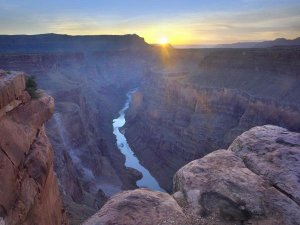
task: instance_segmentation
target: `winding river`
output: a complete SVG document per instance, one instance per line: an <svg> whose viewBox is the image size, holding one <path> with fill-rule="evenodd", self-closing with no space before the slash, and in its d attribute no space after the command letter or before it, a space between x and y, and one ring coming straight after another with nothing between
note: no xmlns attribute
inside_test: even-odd
<svg viewBox="0 0 300 225"><path fill-rule="evenodd" d="M124 126L126 122L125 115L126 110L129 108L132 98L132 94L136 92L138 90L136 89L132 90L127 93L127 98L126 102L124 106L119 112L119 117L113 120L113 132L116 137L117 145L122 154L126 157L125 166L133 168L141 172L143 175L142 179L136 182L139 187L145 187L154 190L156 190L166 192L159 185L157 181L150 173L146 168L142 166L132 150L131 149L127 142L126 137L120 132L120 128Z"/></svg>

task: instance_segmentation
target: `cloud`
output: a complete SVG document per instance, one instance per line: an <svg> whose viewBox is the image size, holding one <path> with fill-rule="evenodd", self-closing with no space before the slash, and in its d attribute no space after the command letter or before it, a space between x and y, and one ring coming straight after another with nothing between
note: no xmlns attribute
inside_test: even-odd
<svg viewBox="0 0 300 225"><path fill-rule="evenodd" d="M225 43L237 41L248 41L261 40L274 39L278 37L283 37L292 38L300 36L300 15L298 12L300 11L300 7L288 7L284 8L276 8L265 10L261 10L238 12L222 12L199 16L195 14L189 16L190 21L187 28L196 36L202 36L204 41L207 43Z"/></svg>
<svg viewBox="0 0 300 225"><path fill-rule="evenodd" d="M104 12L100 10L83 10L79 8L60 9L47 11L47 9L39 10L31 9L30 5L26 8L20 6L6 1L0 0L0 32L3 34L10 34L25 33L29 34L38 33L47 33L51 32L55 33L78 34L115 34L136 33L144 37L148 42L153 43L157 41L161 36L168 36L171 43L176 45L183 44L207 44L228 43L240 41L249 41L274 39L278 37L294 38L300 35L300 4L271 5L274 1L268 0L266 1L269 5L260 9L255 8L239 7L223 10L201 10L196 8L192 10L171 12L164 14L160 11L150 11L146 13L140 13L138 7L135 13L129 13L125 15L110 11ZM260 4L259 0L240 0L246 5Z"/></svg>

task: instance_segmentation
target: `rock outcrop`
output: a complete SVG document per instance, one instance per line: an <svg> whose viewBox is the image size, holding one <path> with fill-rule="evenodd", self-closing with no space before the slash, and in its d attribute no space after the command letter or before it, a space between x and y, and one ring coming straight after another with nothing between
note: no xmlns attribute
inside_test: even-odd
<svg viewBox="0 0 300 225"><path fill-rule="evenodd" d="M268 125L259 127L255 127L236 138L227 150L217 150L200 159L190 162L179 170L174 177L174 191L173 198L167 194L142 189L120 193L111 198L98 213L89 219L84 225L95 225L124 224L128 225L147 224L151 225L166 224L212 225L225 224L288 225L295 225L300 224L300 209L299 198L300 182L299 178L300 144L300 134L275 126Z"/></svg>
<svg viewBox="0 0 300 225"><path fill-rule="evenodd" d="M196 160L186 165L177 172L174 178L174 191L182 193L188 209L194 212L194 214L206 217L212 215L217 218L221 222L234 222L240 224L247 222L255 224L299 224L300 218L299 192L300 190L299 172L300 150L300 134L291 132L279 127L267 125L268 126L256 127L244 133L237 138L227 150L219 150L209 154L201 159Z"/></svg>
<svg viewBox="0 0 300 225"><path fill-rule="evenodd" d="M54 110L54 102L53 98L43 93L38 99L32 100L25 89L25 74L17 72L6 72L1 70L0 73L0 136L0 175L1 179L0 188L0 217L3 223L7 225L32 225L36 224L43 225L64 225L68 224L65 211L59 194L56 176L53 167L53 150L45 132L44 123L51 117Z"/></svg>
<svg viewBox="0 0 300 225"><path fill-rule="evenodd" d="M103 206L99 212L86 221L83 225L107 224L130 225L142 224L145 225L161 224L170 225L172 224L177 225L181 225L188 224L187 219L182 210L175 200L169 195L165 193L151 191L147 189L138 189L131 191L125 191L115 195Z"/></svg>

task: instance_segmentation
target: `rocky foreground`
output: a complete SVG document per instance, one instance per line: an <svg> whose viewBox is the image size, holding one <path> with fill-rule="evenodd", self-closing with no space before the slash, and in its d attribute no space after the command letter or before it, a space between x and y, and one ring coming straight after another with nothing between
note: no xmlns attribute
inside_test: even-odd
<svg viewBox="0 0 300 225"><path fill-rule="evenodd" d="M86 221L83 225L101 225L110 224L135 225L140 224L147 225L170 224L184 225L189 224L243 224L274 225L278 224L295 225L300 224L300 181L299 177L300 165L300 134L276 126L266 125L265 126L255 127L237 137L227 150L217 150L200 159L190 162L175 174L173 188L175 193L173 195L141 189L119 193L110 199L99 212Z"/></svg>
<svg viewBox="0 0 300 225"><path fill-rule="evenodd" d="M54 109L54 101L52 97L41 93L39 99L32 99L25 89L25 73L7 72L0 70L0 175L1 179L0 186L0 225L9 225L64 225L68 224L66 213L61 201L57 183L57 179L53 167L53 150L45 132L44 123L52 116Z"/></svg>
<svg viewBox="0 0 300 225"><path fill-rule="evenodd" d="M192 161L177 171L173 181L173 195L144 189L121 192L115 195L102 207L100 211L87 220L83 225L157 225L161 224L170 225L222 224L295 225L300 224L300 134L277 126L266 125L252 128L236 138L227 150L218 150L211 153L202 158ZM52 116L54 108L54 102L52 97L41 93L38 99L32 99L26 90L25 74L17 72L7 72L0 70L0 174L1 178L0 189L0 225L7 225L68 225L68 220L59 193L56 176L53 170L53 151L44 129L44 123Z"/></svg>

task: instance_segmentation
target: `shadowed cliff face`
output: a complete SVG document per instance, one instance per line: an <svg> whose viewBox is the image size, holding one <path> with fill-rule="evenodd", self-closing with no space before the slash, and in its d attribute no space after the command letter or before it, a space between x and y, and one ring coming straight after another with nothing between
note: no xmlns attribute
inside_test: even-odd
<svg viewBox="0 0 300 225"><path fill-rule="evenodd" d="M148 66L147 53L140 50L132 49L140 45L133 42L133 48L129 50L120 50L120 46L114 51L105 52L97 51L80 52L72 53L68 52L36 53L29 52L21 53L0 54L0 65L9 70L24 70L31 75L35 75L38 85L55 98L56 104L56 111L53 117L47 124L47 133L55 149L55 167L59 180L60 187L64 200L71 215L71 223L78 224L101 207L108 197L122 190L136 188L136 181L139 177L139 173L124 166L125 158L119 151L115 143L115 138L113 134L112 121L122 107L126 99L126 94L128 90L138 85Z"/></svg>
<svg viewBox="0 0 300 225"><path fill-rule="evenodd" d="M171 57L162 65L153 69L145 78L138 92L133 98L133 103L128 114L128 120L126 134L129 143L143 164L158 180L164 189L171 191L173 174L182 166L219 148L227 148L234 139L243 132L257 125L272 124L281 126L299 132L300 128L299 90L300 84L299 63L300 55L298 50L288 50L281 52L274 50L214 50L209 50L204 54L197 56L191 51L182 51Z"/></svg>

